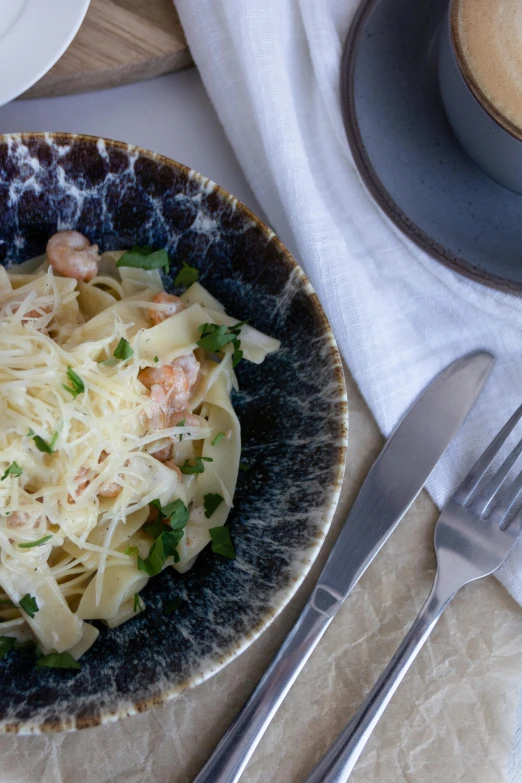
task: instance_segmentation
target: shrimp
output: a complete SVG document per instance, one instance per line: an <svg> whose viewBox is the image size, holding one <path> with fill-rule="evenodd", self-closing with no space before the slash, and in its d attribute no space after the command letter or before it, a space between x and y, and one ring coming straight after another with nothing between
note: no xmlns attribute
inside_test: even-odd
<svg viewBox="0 0 522 783"><path fill-rule="evenodd" d="M173 460L169 460L163 464L167 467L174 471L180 480L183 478L182 473L179 467L175 464Z"/></svg>
<svg viewBox="0 0 522 783"><path fill-rule="evenodd" d="M190 388L189 379L181 367L169 365L165 365L158 368L147 367L138 374L138 380L151 390L151 397L166 410L171 409L177 411L182 410L186 405L190 396ZM161 390L163 393L163 399L161 399Z"/></svg>
<svg viewBox="0 0 522 783"><path fill-rule="evenodd" d="M68 498L68 502L71 503L75 502L76 497L78 497L86 488L90 482L90 478L82 478L90 473L88 469L84 467L80 467L75 477L74 482L78 481L74 493L74 497L70 492Z"/></svg>
<svg viewBox="0 0 522 783"><path fill-rule="evenodd" d="M183 422L182 426L201 427L201 421L199 417L185 411L180 411L178 412L172 412L169 417L168 424L169 427L174 427L179 425Z"/></svg>
<svg viewBox="0 0 522 783"><path fill-rule="evenodd" d="M40 517L33 512L14 511L7 517L6 522L7 527L14 529L19 528L29 529L35 527Z"/></svg>
<svg viewBox="0 0 522 783"><path fill-rule="evenodd" d="M100 258L97 245L91 245L84 235L76 231L69 230L56 233L48 240L46 252L49 263L53 269L64 276L83 281L88 281L95 277L98 271L98 265Z"/></svg>
<svg viewBox="0 0 522 783"><path fill-rule="evenodd" d="M177 296L164 292L160 292L154 296L152 301L153 303L165 305L164 309L149 309L149 319L156 325L164 321L168 318L185 309L186 305Z"/></svg>
<svg viewBox="0 0 522 783"><path fill-rule="evenodd" d="M197 360L192 352L176 358L172 363L172 366L181 368L184 372L188 380L190 390L195 385L198 379L200 367L200 364Z"/></svg>
<svg viewBox="0 0 522 783"><path fill-rule="evenodd" d="M152 456L157 460L163 463L165 463L172 458L172 445L170 444L163 447L153 452L152 451Z"/></svg>
<svg viewBox="0 0 522 783"><path fill-rule="evenodd" d="M120 493L122 489L121 485L116 482L107 482L102 484L98 491L98 495L105 498L114 498Z"/></svg>

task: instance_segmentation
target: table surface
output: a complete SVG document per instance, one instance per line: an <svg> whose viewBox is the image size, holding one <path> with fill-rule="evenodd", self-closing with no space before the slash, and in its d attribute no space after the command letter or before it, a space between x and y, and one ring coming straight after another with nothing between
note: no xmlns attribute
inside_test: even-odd
<svg viewBox="0 0 522 783"><path fill-rule="evenodd" d="M190 781L256 683L299 612L356 493L383 440L350 374L347 370L350 417L350 444L346 478L339 507L328 539L310 575L292 602L254 645L224 671L174 703L112 725L68 735L28 738L0 737L0 783L30 782L67 783L114 781L130 783L146 780L155 783ZM195 68L151 81L96 93L55 98L16 101L0 109L0 131L66 131L88 133L118 139L149 148L180 161L216 180L257 213L263 215L225 136ZM356 664L360 640L349 619L353 607L342 609L269 730L244 777L245 783L260 783L270 779L291 783L302 779L342 726L395 647L405 625L386 626L386 640L363 676L350 677L339 651L349 648ZM420 544L430 538L436 510L424 492L393 537L393 547L382 553L379 567L363 579L376 579L396 562L397 547L414 546L411 563L407 565L413 582L401 599L408 608L403 623L410 623L426 594L433 571L432 552L415 562ZM478 601L506 623L514 609L510 597L490 578L477 586L473 601L459 605L471 617ZM390 608L374 606L374 627L364 633L365 658L375 648ZM294 253L295 247L282 215L276 216L278 233ZM440 633L455 640L458 629L450 610ZM354 776L354 780L393 780L385 776ZM331 677L335 677L335 700L323 696L331 690ZM473 755L466 761L473 776ZM430 652L429 668L438 654ZM486 780L475 773L474 782ZM365 583L358 593L360 602ZM303 704L311 705L303 714ZM487 781L501 780L491 775Z"/></svg>

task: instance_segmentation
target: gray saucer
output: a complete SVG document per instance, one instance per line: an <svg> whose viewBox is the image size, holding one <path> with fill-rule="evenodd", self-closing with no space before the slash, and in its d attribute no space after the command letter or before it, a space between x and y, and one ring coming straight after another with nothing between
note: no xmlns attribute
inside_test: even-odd
<svg viewBox="0 0 522 783"><path fill-rule="evenodd" d="M407 0L365 0L359 8L347 39L342 62L342 96L345 126L354 158L365 183L380 206L405 234L437 260L463 274L487 285L517 293L522 292L522 197L497 184L481 171L460 147L447 121L440 96L437 72L438 35L447 5L443 0L424 0L420 4Z"/></svg>

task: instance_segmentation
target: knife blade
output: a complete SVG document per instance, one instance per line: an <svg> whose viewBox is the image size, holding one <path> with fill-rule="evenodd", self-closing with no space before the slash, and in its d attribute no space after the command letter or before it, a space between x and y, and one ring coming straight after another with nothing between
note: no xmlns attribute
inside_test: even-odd
<svg viewBox="0 0 522 783"><path fill-rule="evenodd" d="M475 401L492 369L494 357L485 351L478 351L454 361L429 384L408 410L389 438L367 477L302 613L253 693L193 783L234 783L238 780L269 723L337 611L413 502Z"/></svg>

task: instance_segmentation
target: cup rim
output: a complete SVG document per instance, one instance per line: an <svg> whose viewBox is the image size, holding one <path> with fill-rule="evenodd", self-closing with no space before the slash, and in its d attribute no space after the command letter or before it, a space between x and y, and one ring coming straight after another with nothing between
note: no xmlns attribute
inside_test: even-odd
<svg viewBox="0 0 522 783"><path fill-rule="evenodd" d="M449 24L450 28L450 40L453 51L458 67L465 82L477 101L481 106L496 123L518 141L522 141L522 128L518 126L507 117L493 104L480 87L467 63L464 52L458 29L458 11L460 0L450 0Z"/></svg>

